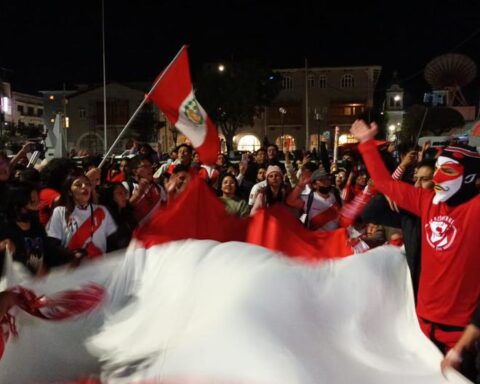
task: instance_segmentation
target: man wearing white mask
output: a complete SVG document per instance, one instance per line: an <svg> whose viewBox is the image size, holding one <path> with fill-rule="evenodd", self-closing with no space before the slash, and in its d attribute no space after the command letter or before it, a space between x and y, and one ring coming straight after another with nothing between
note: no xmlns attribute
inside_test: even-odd
<svg viewBox="0 0 480 384"><path fill-rule="evenodd" d="M480 154L471 149L458 147L447 147L439 154L433 179L434 191L418 188L392 179L382 161L373 139L378 132L376 123L368 125L363 120L356 120L352 126L351 132L360 142L359 148L371 176L378 190L391 198L401 207L420 217L422 225L422 262L418 296L417 313L422 331L447 355L442 365L458 367L467 377L474 379L476 374L473 362L468 363L470 342L464 341L464 331L478 326L478 316L474 315L480 301L480 196L475 186L475 181L480 171Z"/></svg>

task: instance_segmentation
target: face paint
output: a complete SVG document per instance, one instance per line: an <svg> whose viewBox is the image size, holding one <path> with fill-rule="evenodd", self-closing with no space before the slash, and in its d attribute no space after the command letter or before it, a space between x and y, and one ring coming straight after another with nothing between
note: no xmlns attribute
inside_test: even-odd
<svg viewBox="0 0 480 384"><path fill-rule="evenodd" d="M433 200L434 205L440 202L444 202L451 198L454 194L458 192L462 186L464 170L463 166L456 161L450 158L440 156L437 161L437 169L433 177L435 196Z"/></svg>

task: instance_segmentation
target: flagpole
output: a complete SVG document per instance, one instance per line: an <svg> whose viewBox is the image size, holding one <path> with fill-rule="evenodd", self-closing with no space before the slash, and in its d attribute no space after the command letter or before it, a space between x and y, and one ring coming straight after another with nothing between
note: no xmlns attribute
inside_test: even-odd
<svg viewBox="0 0 480 384"><path fill-rule="evenodd" d="M108 157L111 153L118 142L122 137L127 130L134 119L149 98L151 94L167 72L177 59L179 56L188 45L183 45L173 59L168 65L162 72L153 85L148 93L144 98L140 104L130 118L109 149L105 154L103 158L98 167L101 168L106 161Z"/></svg>
<svg viewBox="0 0 480 384"><path fill-rule="evenodd" d="M305 151L309 151L310 149L310 138L309 119L309 92L308 85L309 87L308 80L308 62L306 57L305 60L305 120L306 136L305 147Z"/></svg>
<svg viewBox="0 0 480 384"><path fill-rule="evenodd" d="M102 0L102 37L103 59L103 88L104 120L104 152L106 152L108 147L107 126L107 104L106 95L107 97L106 88L106 65L105 42L105 24L104 20L105 16L104 0Z"/></svg>

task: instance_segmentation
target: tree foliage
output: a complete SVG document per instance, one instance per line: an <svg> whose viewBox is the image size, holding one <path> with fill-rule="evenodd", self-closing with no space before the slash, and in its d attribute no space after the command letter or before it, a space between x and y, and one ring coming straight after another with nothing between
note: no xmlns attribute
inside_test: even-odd
<svg viewBox="0 0 480 384"><path fill-rule="evenodd" d="M138 115L129 128L128 132L130 136L140 141L147 142L153 141L157 139L158 134L159 122L155 121L155 116L152 104L145 104L140 111Z"/></svg>
<svg viewBox="0 0 480 384"><path fill-rule="evenodd" d="M459 112L454 109L446 107L427 107L420 105L414 105L408 109L403 119L402 130L400 135L402 140L407 141L415 141L421 128L421 132L420 136L426 136L429 132L436 136L439 136L453 128L462 127L465 123L464 118Z"/></svg>
<svg viewBox="0 0 480 384"><path fill-rule="evenodd" d="M233 138L240 127L253 124L254 117L260 115L264 107L269 105L281 89L281 78L277 76L268 68L253 60L245 60L226 64L224 71L220 72L217 67L209 66L204 66L197 76L196 87L196 94L199 101L225 137L228 151L233 150Z"/></svg>

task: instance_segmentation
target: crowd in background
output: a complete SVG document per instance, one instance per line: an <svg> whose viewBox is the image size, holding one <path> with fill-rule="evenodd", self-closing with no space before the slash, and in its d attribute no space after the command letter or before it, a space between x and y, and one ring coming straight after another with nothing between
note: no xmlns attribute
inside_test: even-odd
<svg viewBox="0 0 480 384"><path fill-rule="evenodd" d="M326 140L322 139L320 147L312 152L280 150L274 143L244 154L239 161L232 162L226 154L219 154L216 163L210 166L201 163L193 148L187 144L181 144L168 154L158 153L147 144L137 143L125 150L120 161L113 160L98 168L101 157L85 156L80 164L71 158L57 158L28 167L28 142L11 160L0 151L0 255L3 259L7 249L13 252L14 260L20 262L35 276L44 276L51 268L61 265L77 266L86 258L100 257L104 254L127 246L136 227L146 221L154 210L165 208L183 192L193 177L200 177L209 185L230 214L247 217L273 205L283 205L311 231L326 231L344 227L349 229L353 247L358 246L363 250L385 244L404 247L416 296L421 272L421 223L418 217L402 209L387 195L379 194L355 145L345 150L340 149L338 160L333 162L333 153L326 148ZM378 149L393 179L402 180L418 188L432 190L434 186L433 179L438 151L427 143L421 148L412 143L378 142ZM478 194L478 178L475 182Z"/></svg>

